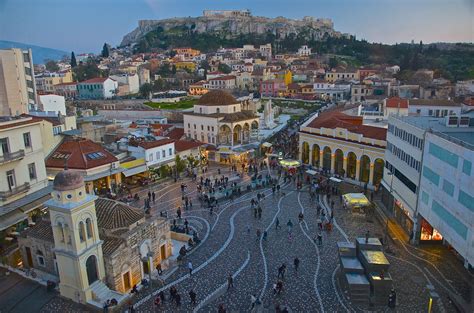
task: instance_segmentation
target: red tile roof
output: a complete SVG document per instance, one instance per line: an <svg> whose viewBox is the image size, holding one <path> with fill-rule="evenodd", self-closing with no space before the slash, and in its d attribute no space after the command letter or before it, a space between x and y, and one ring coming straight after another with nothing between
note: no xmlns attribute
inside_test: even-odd
<svg viewBox="0 0 474 313"><path fill-rule="evenodd" d="M174 128L165 135L171 139L177 140L181 139L184 135L184 129L182 128Z"/></svg>
<svg viewBox="0 0 474 313"><path fill-rule="evenodd" d="M408 108L408 100L406 99L402 99L398 97L391 97L393 98L388 98L386 101L386 107L389 108L401 108L405 109Z"/></svg>
<svg viewBox="0 0 474 313"><path fill-rule="evenodd" d="M175 150L178 152L184 151L202 146L204 143L197 141L178 140L178 141L175 142Z"/></svg>
<svg viewBox="0 0 474 313"><path fill-rule="evenodd" d="M313 120L307 127L314 128L330 128L328 129L342 128L346 129L351 132L355 133L360 134L367 138L371 138L379 140L386 140L387 129L383 128L364 125L362 126L363 118L358 116L350 116L345 114L338 111L333 111L331 112L323 113L318 117Z"/></svg>
<svg viewBox="0 0 474 313"><path fill-rule="evenodd" d="M141 142L134 141L130 141L129 144L133 146L137 146L141 147L145 149L149 149L165 145L171 143L175 142L174 141L173 139L159 139L161 140L145 141L139 141Z"/></svg>
<svg viewBox="0 0 474 313"><path fill-rule="evenodd" d="M88 139L80 138L70 138L72 139L67 139L58 145L58 146L45 162L47 168L63 168L65 165L65 161L67 158L67 167L73 169L89 169L112 163L118 161L116 157L105 149L99 144Z"/></svg>
<svg viewBox="0 0 474 313"><path fill-rule="evenodd" d="M214 80L235 80L236 78L235 76L231 75L225 75L227 76L222 76L210 79L209 80L209 81Z"/></svg>
<svg viewBox="0 0 474 313"><path fill-rule="evenodd" d="M0 129L6 129L24 125L36 123L40 122L41 120L37 118L32 118L27 120L24 118L20 118L22 119L18 119L18 121L14 123L11 123L3 125L0 124ZM2 122L0 122L0 123L4 123ZM11 122L10 120L9 122Z"/></svg>
<svg viewBox="0 0 474 313"><path fill-rule="evenodd" d="M106 81L106 80L110 78L108 77L96 77L98 78L94 78L84 81L80 82L79 84L96 83L102 83ZM113 80L112 78L109 79Z"/></svg>

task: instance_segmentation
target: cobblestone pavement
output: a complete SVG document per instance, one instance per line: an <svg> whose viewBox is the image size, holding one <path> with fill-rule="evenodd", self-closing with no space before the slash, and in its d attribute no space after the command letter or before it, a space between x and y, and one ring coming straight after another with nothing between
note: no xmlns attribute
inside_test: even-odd
<svg viewBox="0 0 474 313"><path fill-rule="evenodd" d="M136 310L140 312L175 311L188 312L192 311L207 312L217 311L218 305L223 304L229 312L251 311L251 294L258 295L262 303L252 311L273 312L276 304L287 306L292 312L360 312L370 310L387 311L387 308L360 308L352 304L345 291L341 289L336 243L347 239L352 241L357 237L362 237L368 229L373 236L383 238L385 232L384 227L377 219L353 215L342 209L339 199L335 200L334 215L340 230L336 227L332 232L323 232L323 246L317 246L313 240L317 232L317 218L316 207L306 190L297 191L292 183L284 186L280 195L272 195L270 188L258 190L264 194L262 219L255 219L249 202L256 192L245 194L231 202L224 201L214 215L195 204L193 209L184 212L184 217L189 217L190 225L209 235L205 242L189 255L176 272L166 279L165 286L142 292L134 300ZM398 296L397 312L426 312L430 296L434 298L433 312L452 312L455 308L448 302L446 289L451 289L460 294L467 295L472 278L457 260L442 247L413 247L396 239L390 245L392 252L387 256L391 264L390 270ZM153 208L155 214L164 209L172 211L182 202L178 182L160 191L160 203ZM167 299L158 309L152 304L156 295L162 289L169 298L169 289L175 285L182 299L180 308ZM284 263L288 266L283 282L285 291L278 295L273 294L273 284L277 282L277 268ZM191 305L188 293L192 288L197 294L197 305ZM268 231L267 239L257 238L256 229ZM234 286L227 291L227 279L228 275L234 275ZM293 260L297 256L301 261L298 272L294 271ZM194 265L194 272L190 277L187 268L188 260ZM304 223L298 224L298 215L300 211L304 212ZM286 225L291 218L293 225L290 237ZM188 181L188 192L193 193L195 184ZM326 196L319 200L330 210ZM280 222L281 229L276 230L275 223L277 216Z"/></svg>

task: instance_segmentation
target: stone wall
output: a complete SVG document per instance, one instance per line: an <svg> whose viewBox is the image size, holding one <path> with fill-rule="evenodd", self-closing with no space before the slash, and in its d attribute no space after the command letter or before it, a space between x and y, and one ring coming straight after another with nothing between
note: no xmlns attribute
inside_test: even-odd
<svg viewBox="0 0 474 313"><path fill-rule="evenodd" d="M31 249L31 253L33 265L33 268L56 276L58 275L54 262L54 251L53 253L54 244L48 241L41 240L36 238L28 237L19 237L18 240L19 245L19 249L21 254L23 265L26 269L29 267L27 258L26 247L28 247ZM44 266L41 266L38 261L38 251L42 252L45 264Z"/></svg>

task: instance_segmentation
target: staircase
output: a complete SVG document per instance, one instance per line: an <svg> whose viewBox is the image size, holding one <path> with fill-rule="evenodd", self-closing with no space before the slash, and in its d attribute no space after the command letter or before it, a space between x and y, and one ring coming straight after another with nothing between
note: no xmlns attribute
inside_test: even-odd
<svg viewBox="0 0 474 313"><path fill-rule="evenodd" d="M87 302L92 305L97 307L102 308L104 303L108 300L115 298L119 304L127 298L127 294L122 294L113 290L109 289L107 285L103 282L97 279L91 286L93 300Z"/></svg>

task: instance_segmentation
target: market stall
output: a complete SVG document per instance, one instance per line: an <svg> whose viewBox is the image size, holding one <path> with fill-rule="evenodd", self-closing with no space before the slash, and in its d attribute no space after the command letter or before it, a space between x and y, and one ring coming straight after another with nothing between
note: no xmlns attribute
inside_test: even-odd
<svg viewBox="0 0 474 313"><path fill-rule="evenodd" d="M356 213L365 214L367 209L371 204L369 200L367 198L363 193L349 193L343 195L343 203L344 207L349 209L353 212L351 213Z"/></svg>

